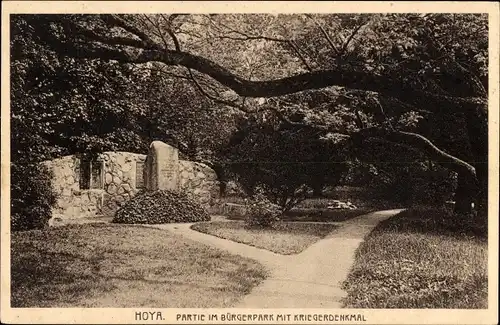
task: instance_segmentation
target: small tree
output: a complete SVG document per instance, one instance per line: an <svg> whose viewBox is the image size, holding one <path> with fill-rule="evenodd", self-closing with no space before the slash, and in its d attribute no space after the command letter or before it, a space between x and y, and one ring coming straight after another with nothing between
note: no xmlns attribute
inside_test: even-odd
<svg viewBox="0 0 500 325"><path fill-rule="evenodd" d="M262 189L258 189L251 199L246 201L246 223L248 227L255 228L267 228L272 227L279 221L281 216L283 212L281 208L277 205L271 202L267 197Z"/></svg>
<svg viewBox="0 0 500 325"><path fill-rule="evenodd" d="M347 165L340 148L330 142L319 139L318 134L305 127L289 128L266 118L261 119L249 119L240 125L240 131L235 134L228 150L228 159L230 163L226 166L250 196L257 194L255 189L260 189L271 202L279 205L285 213L311 194L315 185L334 185L338 183L346 169Z"/></svg>

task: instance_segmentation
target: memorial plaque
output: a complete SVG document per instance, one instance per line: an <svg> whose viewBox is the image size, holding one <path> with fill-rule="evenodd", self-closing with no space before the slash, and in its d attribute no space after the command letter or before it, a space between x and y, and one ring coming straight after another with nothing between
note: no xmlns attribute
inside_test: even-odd
<svg viewBox="0 0 500 325"><path fill-rule="evenodd" d="M150 146L145 166L145 185L148 190L177 190L178 184L178 166L179 162L178 157L178 150L175 148L167 144L160 141L154 141Z"/></svg>

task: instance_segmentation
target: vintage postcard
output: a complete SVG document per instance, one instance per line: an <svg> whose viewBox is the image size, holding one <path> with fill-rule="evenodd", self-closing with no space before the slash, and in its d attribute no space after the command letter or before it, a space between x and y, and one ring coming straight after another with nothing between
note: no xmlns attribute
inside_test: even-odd
<svg viewBox="0 0 500 325"><path fill-rule="evenodd" d="M7 1L2 3L1 227L1 322L8 324L492 324L498 324L499 4L491 2L456 2L118 1Z"/></svg>

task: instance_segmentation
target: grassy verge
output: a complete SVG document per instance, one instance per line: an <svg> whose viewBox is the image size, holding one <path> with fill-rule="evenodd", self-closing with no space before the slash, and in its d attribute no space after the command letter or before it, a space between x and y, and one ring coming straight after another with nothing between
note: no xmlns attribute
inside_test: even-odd
<svg viewBox="0 0 500 325"><path fill-rule="evenodd" d="M463 223L445 216L444 212L432 210L408 210L379 224L358 248L354 265L347 279L343 285L349 294L344 301L347 308L487 308L487 239L473 223Z"/></svg>
<svg viewBox="0 0 500 325"><path fill-rule="evenodd" d="M298 221L301 222L340 222L348 220L367 213L375 211L376 209L363 208L359 209L349 210L345 209L341 210L328 209L324 208L306 208L298 207L288 211L287 211L285 215L281 217L283 221L290 222ZM238 211L234 211L230 213L227 213L227 218L231 220L245 220L245 214Z"/></svg>
<svg viewBox="0 0 500 325"><path fill-rule="evenodd" d="M282 218L287 221L319 222L341 222L374 211L373 209L365 209L343 210L331 210L316 208L295 208L286 213L286 215Z"/></svg>
<svg viewBox="0 0 500 325"><path fill-rule="evenodd" d="M246 227L245 223L240 221L231 221L223 222L205 222L196 224L191 227L194 230L237 242L260 248L266 249L273 252L286 255L299 253L311 245L324 237L338 226L330 224L296 223L280 222L273 228L258 229Z"/></svg>
<svg viewBox="0 0 500 325"><path fill-rule="evenodd" d="M226 253L158 229L125 225L94 224L68 226L41 231L12 233L11 263L12 307L152 307L161 308L174 307L183 308L230 307L266 277L263 267L255 261Z"/></svg>

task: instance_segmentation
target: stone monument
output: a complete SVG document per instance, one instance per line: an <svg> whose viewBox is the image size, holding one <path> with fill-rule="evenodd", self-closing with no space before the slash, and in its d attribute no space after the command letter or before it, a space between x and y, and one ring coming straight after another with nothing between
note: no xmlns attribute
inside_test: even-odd
<svg viewBox="0 0 500 325"><path fill-rule="evenodd" d="M178 190L179 174L179 168L178 149L160 141L153 141L150 146L148 154L145 163L144 174L145 188L150 191L155 190Z"/></svg>

